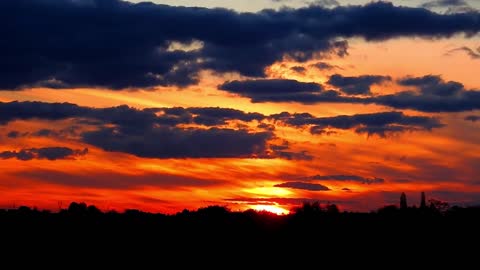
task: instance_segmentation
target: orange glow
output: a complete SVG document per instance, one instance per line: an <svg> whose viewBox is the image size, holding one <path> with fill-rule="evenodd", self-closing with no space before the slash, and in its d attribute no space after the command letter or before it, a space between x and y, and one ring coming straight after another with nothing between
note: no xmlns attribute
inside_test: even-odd
<svg viewBox="0 0 480 270"><path fill-rule="evenodd" d="M276 205L252 205L251 208L257 211L265 211L273 213L277 215L286 215L290 213L290 211Z"/></svg>

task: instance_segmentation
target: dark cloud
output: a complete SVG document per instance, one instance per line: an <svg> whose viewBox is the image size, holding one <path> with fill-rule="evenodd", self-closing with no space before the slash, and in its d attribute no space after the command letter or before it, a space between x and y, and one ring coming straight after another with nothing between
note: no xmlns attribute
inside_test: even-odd
<svg viewBox="0 0 480 270"><path fill-rule="evenodd" d="M464 85L458 82L450 81L445 83L439 76L431 75L420 77L409 77L398 80L398 84L405 86L415 86L419 88L422 95L441 96L453 96L459 93L464 90Z"/></svg>
<svg viewBox="0 0 480 270"><path fill-rule="evenodd" d="M343 93L350 95L366 95L371 94L370 87L375 84L380 84L386 81L390 81L391 77L387 76L371 75L367 75L355 77L345 77L339 74L333 74L329 79L327 83L335 87L340 88Z"/></svg>
<svg viewBox="0 0 480 270"><path fill-rule="evenodd" d="M316 184L304 182L286 182L284 183L278 184L273 187L279 187L288 188L305 190L314 191L328 191L331 189L326 186L320 184Z"/></svg>
<svg viewBox="0 0 480 270"><path fill-rule="evenodd" d="M18 131L11 131L7 133L7 137L14 139L18 138L27 137L43 137L62 138L66 138L77 135L77 129L79 129L79 127L75 125L62 129L58 130L46 129L41 129L34 132L25 132L21 133Z"/></svg>
<svg viewBox="0 0 480 270"><path fill-rule="evenodd" d="M302 74L306 72L306 68L301 66L293 66L295 67L291 67L290 69L295 72Z"/></svg>
<svg viewBox="0 0 480 270"><path fill-rule="evenodd" d="M264 10L257 13L238 13L232 10L169 6L150 3L132 3L116 0L73 1L69 0L2 0L0 4L0 22L3 26L0 47L1 64L0 70L0 89L21 89L31 86L41 86L57 88L72 87L105 87L115 89L176 85L183 86L197 83L199 70L211 69L217 72L237 72L245 76L264 77L266 67L286 57L299 61L305 61L315 55L333 53L343 56L347 54L347 42L339 42L338 38L362 37L368 40L381 40L404 36L449 37L457 33L465 33L470 36L478 32L480 28L479 13L439 14L420 8L397 7L390 3L376 2L361 6L344 6L331 9L316 5L298 9ZM184 50L177 44L196 45ZM335 4L335 1L321 1L322 4Z"/></svg>
<svg viewBox="0 0 480 270"><path fill-rule="evenodd" d="M230 120L246 121L263 120L265 116L258 113L248 113L238 110L226 108L209 107L201 108L183 108L179 107L175 108L151 108L140 110L124 105L107 108L99 108L83 107L69 103L22 102L15 101L6 103L0 102L0 124L4 124L16 120L26 120L35 118L47 120L60 120L72 118L76 118L81 119L80 123L88 122L88 124L97 125L103 123L110 123L120 125L125 127L147 127L156 124L171 126L182 124L191 124L195 123L210 126L225 124ZM48 131L38 131L45 134Z"/></svg>
<svg viewBox="0 0 480 270"><path fill-rule="evenodd" d="M316 68L320 70L330 70L334 69L339 68L338 66L329 64L330 63L322 62L318 62L316 63L311 65L311 66Z"/></svg>
<svg viewBox="0 0 480 270"><path fill-rule="evenodd" d="M202 129L187 129L167 127L154 127L152 128L139 130L136 132L126 132L120 129L112 128L104 128L99 130L83 133L83 141L90 144L101 148L107 151L129 153L140 157L155 158L254 158L269 158L268 151L267 142L274 137L272 132L260 132L252 133L245 130L222 129L218 128Z"/></svg>
<svg viewBox="0 0 480 270"><path fill-rule="evenodd" d="M372 178L368 178L360 176L354 175L315 175L313 176L304 177L300 178L300 179L304 181L311 180L333 181L344 181L355 182L365 184L380 184L385 182L385 180L381 178L374 177Z"/></svg>
<svg viewBox="0 0 480 270"><path fill-rule="evenodd" d="M286 112L279 114L269 116L276 120L281 121L288 125L296 127L301 127L310 126L310 132L313 134L325 134L326 128L345 129L353 129L360 134L377 135L384 137L390 133L421 130L431 130L434 128L439 128L445 126L437 118L421 116L408 116L400 112L387 112L366 114L346 115L331 117L316 117L307 113L297 114L292 114Z"/></svg>
<svg viewBox="0 0 480 270"><path fill-rule="evenodd" d="M88 149L86 148L82 150L76 150L65 147L47 147L43 148L38 148L22 149L19 151L6 151L0 152L0 159L10 159L15 158L19 160L26 161L37 159L57 160L60 159L73 159L76 157L83 156L88 153Z"/></svg>
<svg viewBox="0 0 480 270"><path fill-rule="evenodd" d="M440 76L434 75L428 75L421 77L409 77L398 80L399 84L406 87L411 87L412 89L398 92L393 94L362 97L348 96L332 90L323 90L319 84L318 89L309 90L305 85L303 88L290 88L285 85L277 88L284 90L275 92L273 88L268 88L270 91L254 91L260 88L254 87L244 87L245 85L250 86L250 81L241 82L235 81L235 87L227 88L220 86L220 89L239 94L242 96L250 98L252 102L296 102L304 104L333 103L374 104L392 107L398 109L411 109L424 112L459 112L480 109L480 91L466 89L463 84L453 81L444 81ZM360 85L360 89L353 85L345 91L356 93L369 91L369 87ZM271 84L266 80L260 80L264 84L272 85L279 84L283 84L283 80L274 80ZM293 85L301 82L289 81L289 84ZM297 89L297 91L292 90L288 91L287 89Z"/></svg>
<svg viewBox="0 0 480 270"><path fill-rule="evenodd" d="M467 121L475 122L480 121L480 116L474 115L469 115L464 118Z"/></svg>
<svg viewBox="0 0 480 270"><path fill-rule="evenodd" d="M467 54L470 58L475 59L480 59L480 47L475 50L471 48L464 46L462 47L456 48L451 50L446 53L446 55L449 55L456 52L463 52Z"/></svg>
<svg viewBox="0 0 480 270"><path fill-rule="evenodd" d="M310 83L295 81L297 80L279 79L257 79L259 80L236 81L230 81L218 86L218 89L235 93L243 95L252 96L272 95L273 94L280 95L284 94L313 93L322 91L323 89L321 85L316 83L308 82Z"/></svg>
<svg viewBox="0 0 480 270"><path fill-rule="evenodd" d="M7 137L10 138L17 138L22 136L22 134L20 132L16 131L10 131L9 133L8 131Z"/></svg>
<svg viewBox="0 0 480 270"><path fill-rule="evenodd" d="M18 120L23 120L37 118L48 120L57 120L83 116L87 115L92 110L88 108L69 103L55 103L33 102L15 102L0 103L0 124L5 124L11 121Z"/></svg>
<svg viewBox="0 0 480 270"><path fill-rule="evenodd" d="M34 136L64 136L74 135L79 137L81 141L108 151L129 153L140 157L159 158L277 158L292 160L310 160L314 158L305 151L293 152L288 144L278 148L268 142L276 137L270 124L266 130L259 132L250 131L247 126L236 129L220 127L229 121L260 122L266 118L262 113L249 113L233 109L208 107L204 108L150 108L141 110L125 106L106 108L99 108L81 107L73 104L63 103L23 102L12 102L8 103L0 103L1 123L5 124L11 121L19 119L27 120L32 119L60 120L73 118L84 121L97 129L80 132L73 128L73 133L68 133L70 129L63 131L55 131L48 129L36 131L27 135ZM181 124L196 124L206 126L209 128L184 128Z"/></svg>
<svg viewBox="0 0 480 270"><path fill-rule="evenodd" d="M310 131L329 129L353 129L358 133L365 133L372 135L386 136L388 133L419 130L429 130L443 126L438 119L429 117L409 116L399 112L391 112L319 118L307 113L297 114L284 113L267 116L257 113L251 113L225 108L150 108L141 110L125 106L102 108L81 107L73 104L63 103L21 102L0 103L0 122L4 124L17 119L27 120L32 119L58 120L69 119L87 121L90 127L87 132L75 129L69 136L68 130L55 132L50 130L43 130L32 133L36 136L47 136L58 133L68 137L73 134L75 138L108 151L129 153L140 157L161 158L226 158L230 157L267 158L280 158L292 160L309 160L313 158L308 152L291 150L289 145L273 145L269 142L276 138L274 130L270 127L259 132L252 131L247 127L240 126L236 129L221 127L229 121L260 122L267 119L277 121L298 128L310 127ZM185 127L181 124L199 124L203 127Z"/></svg>
<svg viewBox="0 0 480 270"><path fill-rule="evenodd" d="M328 135L326 136L332 135L338 133L335 131L328 130L321 126L312 126L310 129L310 133L314 135Z"/></svg>
<svg viewBox="0 0 480 270"><path fill-rule="evenodd" d="M226 124L227 121L232 120L238 120L246 122L250 122L255 120L260 121L266 117L262 114L258 113L247 113L239 110L224 108L204 107L206 108L188 108L187 111L194 115L193 118L193 122L197 124L202 124L208 126L212 126Z"/></svg>
<svg viewBox="0 0 480 270"><path fill-rule="evenodd" d="M52 170L38 169L33 170L25 170L15 173L15 175L24 178L34 179L37 181L60 185L87 188L114 189L127 189L147 187L177 188L188 187L197 187L197 188L213 186L222 184L222 180L204 179L186 176L156 173L146 173L140 176L137 174L124 174L109 171L103 172L98 171L85 173L71 173Z"/></svg>
<svg viewBox="0 0 480 270"><path fill-rule="evenodd" d="M275 131L276 128L275 125L265 123L261 123L257 126L259 129L263 129L269 131Z"/></svg>
<svg viewBox="0 0 480 270"><path fill-rule="evenodd" d="M270 148L273 153L274 156L280 158L290 160L299 160L310 161L314 159L314 157L307 152L309 151L306 151L294 152L290 150L290 144L288 141L284 141L283 144L279 145L270 145Z"/></svg>
<svg viewBox="0 0 480 270"><path fill-rule="evenodd" d="M440 76L430 75L420 77L411 77L400 79L398 83L405 86L411 86L417 88L417 91L403 91L398 93L370 98L369 102L401 109L412 109L427 112L456 112L474 110L480 108L480 91L465 89L463 84L453 81L445 82Z"/></svg>
<svg viewBox="0 0 480 270"><path fill-rule="evenodd" d="M256 80L236 81L227 82L218 86L218 89L226 91L250 98L254 102L298 102L307 104L330 101L335 102L341 99L347 100L349 98L339 96L338 92L330 90L324 91L322 85L311 82L302 82L294 80L280 79L260 79Z"/></svg>

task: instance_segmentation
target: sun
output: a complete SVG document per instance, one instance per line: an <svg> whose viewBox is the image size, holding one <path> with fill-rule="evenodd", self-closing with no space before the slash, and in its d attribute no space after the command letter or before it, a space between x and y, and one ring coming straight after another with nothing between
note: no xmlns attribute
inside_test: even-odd
<svg viewBox="0 0 480 270"><path fill-rule="evenodd" d="M289 214L290 211L276 205L252 205L251 208L257 211L265 211L270 212L277 215L284 215Z"/></svg>

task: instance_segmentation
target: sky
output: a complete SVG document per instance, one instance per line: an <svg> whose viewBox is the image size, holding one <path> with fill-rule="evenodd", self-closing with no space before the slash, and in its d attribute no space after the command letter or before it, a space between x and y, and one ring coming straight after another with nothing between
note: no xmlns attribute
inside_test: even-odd
<svg viewBox="0 0 480 270"><path fill-rule="evenodd" d="M146 211L170 213L212 205L226 206L233 210L253 209L284 213L303 202L336 203L342 210L369 211L390 204L397 204L401 193L405 192L411 205L419 205L421 191L430 199L443 200L455 205L476 205L480 204L480 58L480 17L478 1L446 0L427 1L405 0L386 2L325 0L321 1L270 0L254 1L157 1L143 3L114 0L5 0L0 2L1 39L0 44L0 161L0 207L9 208L21 205L53 210L64 208L72 201L82 201L106 210L140 209Z"/></svg>

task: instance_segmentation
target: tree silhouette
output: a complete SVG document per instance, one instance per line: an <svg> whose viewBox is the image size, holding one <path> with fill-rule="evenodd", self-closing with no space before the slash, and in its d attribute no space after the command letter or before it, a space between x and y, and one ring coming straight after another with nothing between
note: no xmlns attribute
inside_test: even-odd
<svg viewBox="0 0 480 270"><path fill-rule="evenodd" d="M435 199L431 199L429 200L430 204L430 208L435 211L437 211L441 213L445 213L450 207L448 203L447 202Z"/></svg>
<svg viewBox="0 0 480 270"><path fill-rule="evenodd" d="M326 210L328 214L338 214L340 212L336 204L329 204L326 206Z"/></svg>
<svg viewBox="0 0 480 270"><path fill-rule="evenodd" d="M408 208L407 202L407 198L405 193L403 191L400 197L400 209L402 209L403 210Z"/></svg>

